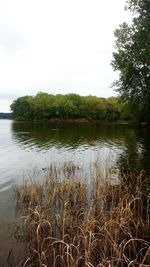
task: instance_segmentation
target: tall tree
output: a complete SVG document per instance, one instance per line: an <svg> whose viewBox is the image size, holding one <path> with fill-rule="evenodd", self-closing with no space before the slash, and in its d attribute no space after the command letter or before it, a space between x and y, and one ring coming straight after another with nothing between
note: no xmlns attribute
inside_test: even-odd
<svg viewBox="0 0 150 267"><path fill-rule="evenodd" d="M127 3L126 9L132 12L132 22L130 26L126 23L121 24L118 29L115 30L115 46L116 50L113 54L112 65L115 70L119 71L119 79L113 85L118 92L122 100L130 106L134 112L134 116L141 121L145 121L150 123L150 0L128 0Z"/></svg>

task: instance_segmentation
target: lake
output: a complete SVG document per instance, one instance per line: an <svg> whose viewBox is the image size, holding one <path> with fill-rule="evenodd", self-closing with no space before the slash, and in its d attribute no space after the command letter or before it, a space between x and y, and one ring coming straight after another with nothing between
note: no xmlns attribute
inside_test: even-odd
<svg viewBox="0 0 150 267"><path fill-rule="evenodd" d="M11 234L10 227L15 217L14 198L14 188L16 184L21 183L24 178L31 177L38 174L42 177L51 163L61 167L67 162L72 162L78 167L79 173L83 173L88 179L92 164L97 161L103 174L106 168L113 168L114 170L123 169L126 171L135 171L138 173L144 169L146 175L150 175L150 129L142 128L132 128L126 125L86 123L77 123L67 122L63 123L53 122L45 122L41 123L37 122L15 122L11 120L0 120L0 207L0 258L2 257L7 248L13 244L13 239L10 243L10 238ZM111 180L115 179L113 175Z"/></svg>

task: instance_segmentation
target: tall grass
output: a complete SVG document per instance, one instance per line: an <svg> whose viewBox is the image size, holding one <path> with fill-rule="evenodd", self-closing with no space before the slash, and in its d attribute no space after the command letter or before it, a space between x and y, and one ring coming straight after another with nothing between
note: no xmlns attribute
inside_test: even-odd
<svg viewBox="0 0 150 267"><path fill-rule="evenodd" d="M140 186L135 188L134 194L124 183L122 177L119 177L122 182L118 185L111 185L109 175L106 171L106 177L102 178L97 164L95 164L94 170L94 174L91 178L90 184L82 177L76 177L75 167L64 165L67 170L67 178L61 179L58 174L57 168L51 166L43 183L38 182L34 180L26 182L16 188L15 192L17 201L16 206L17 210L20 214L20 221L17 227L16 238L26 243L26 252L25 257L18 266L55 267L80 267L84 266L91 267L117 267L132 266L146 267L150 266L150 195L141 193ZM68 173L71 175L68 179Z"/></svg>

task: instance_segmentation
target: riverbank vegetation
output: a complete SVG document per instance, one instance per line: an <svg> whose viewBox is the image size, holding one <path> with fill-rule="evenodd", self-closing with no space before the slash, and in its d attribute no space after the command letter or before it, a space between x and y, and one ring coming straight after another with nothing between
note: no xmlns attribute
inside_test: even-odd
<svg viewBox="0 0 150 267"><path fill-rule="evenodd" d="M10 113L0 112L0 119L11 119L12 118L12 114Z"/></svg>
<svg viewBox="0 0 150 267"><path fill-rule="evenodd" d="M43 183L32 180L25 182L21 185L16 187L15 191L16 197L16 208L20 218L15 233L15 237L26 244L26 253L24 253L24 257L18 266L55 267L80 267L84 266L91 267L114 267L118 266L145 267L149 267L150 257L150 196L143 188L144 183L139 176L134 185L130 188L126 182L128 177L118 174L119 184L111 183L112 172L107 170L103 177L100 173L99 165L96 163L91 173L91 177L87 179L77 176L78 169L73 163L64 164L63 172L54 166L50 167Z"/></svg>
<svg viewBox="0 0 150 267"><path fill-rule="evenodd" d="M36 96L26 96L20 97L12 102L11 108L14 118L20 120L40 120L61 119L59 120L71 119L75 120L76 119L97 120L104 121L111 121L128 120L132 118L132 115L127 108L126 105L122 104L116 97L111 97L107 99L94 96L82 96L75 94L58 95L54 95L42 92L38 92Z"/></svg>

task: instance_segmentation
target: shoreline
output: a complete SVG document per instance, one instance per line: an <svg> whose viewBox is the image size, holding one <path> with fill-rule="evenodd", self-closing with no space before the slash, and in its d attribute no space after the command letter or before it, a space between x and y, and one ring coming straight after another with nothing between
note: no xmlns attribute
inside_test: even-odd
<svg viewBox="0 0 150 267"><path fill-rule="evenodd" d="M149 124L144 122L138 123L133 122L129 121L114 121L116 122L111 121L107 121L93 120L94 119L89 120L84 118L74 119L62 119L54 118L47 120L22 120L13 118L9 120L11 120L15 122L22 123L56 123L61 124L70 123L89 124L106 125L123 125L134 128L142 128L149 129L150 127L150 125Z"/></svg>

